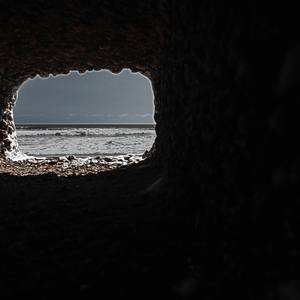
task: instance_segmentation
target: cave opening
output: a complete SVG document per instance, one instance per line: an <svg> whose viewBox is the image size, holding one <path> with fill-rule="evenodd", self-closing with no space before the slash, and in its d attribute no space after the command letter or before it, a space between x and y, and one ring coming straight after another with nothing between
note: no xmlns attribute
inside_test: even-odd
<svg viewBox="0 0 300 300"><path fill-rule="evenodd" d="M73 71L65 75L51 76L45 78L37 77L28 80L19 88L17 100L14 110L19 153L26 157L74 157L79 158L98 157L125 157L131 162L141 160L150 150L156 137L153 115L154 107L154 100L151 81L140 73L134 73L129 69L123 69L120 73L114 74L107 70L85 72L83 74Z"/></svg>

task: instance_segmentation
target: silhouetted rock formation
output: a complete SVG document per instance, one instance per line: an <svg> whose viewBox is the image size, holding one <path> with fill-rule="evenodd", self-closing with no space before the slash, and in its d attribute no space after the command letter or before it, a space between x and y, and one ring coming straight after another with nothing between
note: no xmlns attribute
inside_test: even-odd
<svg viewBox="0 0 300 300"><path fill-rule="evenodd" d="M148 190L149 197L165 199L165 211L190 216L196 235L201 236L203 260L199 277L212 283L217 273L221 274L212 291L218 291L233 286L220 284L222 278L252 281L253 274L263 282L277 282L283 273L287 278L296 275L295 259L299 257L297 220L299 210L299 175L300 150L297 141L299 132L299 71L300 43L298 10L294 7L250 1L234 4L211 1L177 1L62 1L57 2L37 0L29 2L0 1L0 118L0 153L15 151L14 126L11 111L14 104L16 90L23 81L36 75L64 74L72 70L82 71L108 69L116 73L125 68L141 72L151 79L155 97L155 114L157 137L152 153L156 162L164 168L162 174L157 176ZM259 299L249 292L248 298L243 294L243 299ZM222 296L216 292L211 298ZM279 260L283 263L275 266Z"/></svg>

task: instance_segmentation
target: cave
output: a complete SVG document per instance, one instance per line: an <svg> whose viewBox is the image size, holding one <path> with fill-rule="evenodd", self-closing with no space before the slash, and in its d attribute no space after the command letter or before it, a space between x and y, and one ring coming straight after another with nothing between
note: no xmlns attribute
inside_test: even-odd
<svg viewBox="0 0 300 300"><path fill-rule="evenodd" d="M227 296L233 299L283 299L291 294L297 299L299 292L298 272L299 248L299 229L297 225L299 212L299 147L297 141L299 122L298 114L299 80L299 19L294 6L249 2L231 5L207 1L192 2L159 0L150 2L132 1L63 1L47 3L39 0L30 3L0 2L1 17L0 22L0 151L3 158L16 150L15 133L12 111L18 88L28 78L68 73L72 70L85 71L107 69L117 74L126 67L151 79L155 100L156 141L148 160L138 167L82 179L74 178L58 179L49 175L32 179L8 177L1 173L1 198L3 208L5 240L10 247L1 247L1 253L7 258L4 267L7 273L5 290L12 294L17 290L23 292L46 291L45 296L61 289L70 295L91 296L93 292L147 299L160 296L166 299L216 299ZM37 202L38 182L53 185L49 193L59 197L52 203L48 196ZM105 244L93 232L106 226L110 227L105 234L111 237L110 252L99 252ZM77 187L77 196L73 195L72 202L59 202L72 185ZM114 186L125 178L129 181L127 194ZM59 208L60 214L71 221L65 223L50 213ZM40 227L43 233L38 240L31 232L32 226ZM99 208L95 196L107 201L106 208ZM77 225L80 236L72 231L72 240L67 236ZM9 232L14 232L20 241L12 241ZM57 232L53 224L60 224L65 229ZM73 207L73 219L67 210L68 204ZM103 196L109 187L114 196ZM63 236L65 243L57 243L57 236ZM109 202L113 197L119 210ZM48 222L39 220L43 216ZM39 262L45 267L39 268Z"/></svg>

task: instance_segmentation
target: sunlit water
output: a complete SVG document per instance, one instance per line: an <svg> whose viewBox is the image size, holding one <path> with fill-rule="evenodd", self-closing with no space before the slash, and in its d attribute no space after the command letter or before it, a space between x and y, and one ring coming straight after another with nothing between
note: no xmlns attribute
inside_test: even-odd
<svg viewBox="0 0 300 300"><path fill-rule="evenodd" d="M142 155L146 150L150 150L156 136L153 125L91 125L87 126L81 125L65 125L61 126L53 125L46 125L21 125L17 126L17 135L20 151L31 156L59 156L74 155L78 157L114 156L130 154L137 155Z"/></svg>

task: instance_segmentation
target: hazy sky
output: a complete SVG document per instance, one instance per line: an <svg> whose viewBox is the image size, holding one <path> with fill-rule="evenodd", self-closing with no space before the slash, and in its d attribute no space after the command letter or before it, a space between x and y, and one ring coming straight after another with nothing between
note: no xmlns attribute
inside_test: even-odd
<svg viewBox="0 0 300 300"><path fill-rule="evenodd" d="M69 75L63 76L50 77L46 79L38 77L32 80L28 80L24 83L19 91L17 102L14 111L16 123L82 123L153 123L153 95L150 81L145 77L138 73L133 73L129 70L125 69L119 74L115 75L108 71L90 72L83 74L76 72L71 72Z"/></svg>

